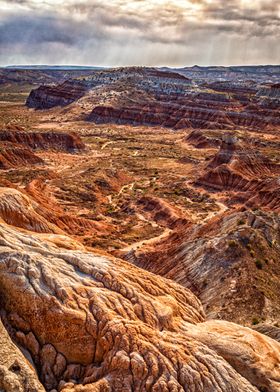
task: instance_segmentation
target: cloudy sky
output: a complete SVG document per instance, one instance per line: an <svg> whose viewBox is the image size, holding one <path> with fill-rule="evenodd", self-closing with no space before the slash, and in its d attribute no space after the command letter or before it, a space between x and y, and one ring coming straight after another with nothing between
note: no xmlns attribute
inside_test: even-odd
<svg viewBox="0 0 280 392"><path fill-rule="evenodd" d="M0 0L0 64L71 64L117 66L124 65L158 65L181 66L192 65L268 64L280 64L280 0L128 0Z"/></svg>

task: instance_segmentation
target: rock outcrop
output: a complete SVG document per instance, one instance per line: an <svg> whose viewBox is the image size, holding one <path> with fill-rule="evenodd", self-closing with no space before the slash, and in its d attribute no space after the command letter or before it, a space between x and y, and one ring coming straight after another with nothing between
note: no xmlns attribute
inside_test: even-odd
<svg viewBox="0 0 280 392"><path fill-rule="evenodd" d="M212 138L208 136L204 135L203 131L199 130L195 130L190 133L190 134L186 136L185 141L194 146L194 147L199 149L204 148L216 148L220 146L221 142L220 140L216 138Z"/></svg>
<svg viewBox="0 0 280 392"><path fill-rule="evenodd" d="M43 242L29 233L24 234L8 226L0 224L0 290L3 321L12 338L30 354L46 390L73 391L158 391L167 390L182 391L190 388L194 391L256 392L261 389L270 392L278 392L280 385L280 345L276 341L249 329L225 322L205 322L201 304L191 292L172 282L148 273L120 260L97 255L80 250L61 250L49 242Z"/></svg>
<svg viewBox="0 0 280 392"><path fill-rule="evenodd" d="M56 86L41 86L37 89L33 89L27 99L26 104L29 108L42 109L49 109L56 106L64 106L68 105L76 100L80 98L85 94L87 90L86 86L82 83L77 81L73 82L67 81L63 83Z"/></svg>
<svg viewBox="0 0 280 392"><path fill-rule="evenodd" d="M46 150L50 149L54 150L61 151L71 152L85 149L85 146L81 139L77 134L73 133L59 132L55 131L45 132L39 132L11 130L5 131L0 131L0 142L7 142L19 145L23 145L27 148L35 150Z"/></svg>
<svg viewBox="0 0 280 392"><path fill-rule="evenodd" d="M274 99L272 103L267 102L267 108L261 107L256 98L251 98L246 96L228 98L228 94L223 95L214 91L210 93L194 93L191 89L190 91L171 93L167 90L158 91L155 89L152 93L148 91L149 95L145 94L145 99L141 101L137 100L137 93L129 91L126 102L123 96L120 102L111 103L109 99L102 105L96 105L90 114L86 119L99 123L106 123L159 125L176 129L190 128L213 129L234 129L238 128L259 129L270 127L279 127L280 123L278 114L279 104L275 103ZM145 87L141 86L140 90Z"/></svg>
<svg viewBox="0 0 280 392"><path fill-rule="evenodd" d="M195 181L196 185L218 192L227 191L236 193L230 199L232 203L240 204L244 203L251 207L255 207L262 206L270 210L279 211L280 207L279 191L280 187L278 179L280 171L280 165L272 161L268 158L257 151L253 145L242 143L233 135L226 135L223 136L223 141L218 152L213 158L205 167L203 174Z"/></svg>
<svg viewBox="0 0 280 392"><path fill-rule="evenodd" d="M16 345L11 340L0 319L0 342L1 340L0 349L0 390L4 392L44 392L45 390L39 381L35 370Z"/></svg>
<svg viewBox="0 0 280 392"><path fill-rule="evenodd" d="M26 166L32 165L43 164L44 160L34 154L30 148L13 143L6 142L2 143L0 141L0 169L7 169Z"/></svg>

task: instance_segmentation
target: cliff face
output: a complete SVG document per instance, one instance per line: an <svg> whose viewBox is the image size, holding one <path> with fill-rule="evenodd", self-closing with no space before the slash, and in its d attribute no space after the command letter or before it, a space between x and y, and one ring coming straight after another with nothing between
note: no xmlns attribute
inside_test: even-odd
<svg viewBox="0 0 280 392"><path fill-rule="evenodd" d="M67 81L63 83L56 86L41 86L38 88L31 91L26 103L28 107L38 109L49 109L56 106L64 106L68 105L78 99L82 97L85 93L87 89L82 83Z"/></svg>
<svg viewBox="0 0 280 392"><path fill-rule="evenodd" d="M7 142L11 143L19 144L31 149L35 150L39 149L44 150L52 149L60 151L72 152L76 150L83 150L85 146L81 139L77 134L53 131L54 132L43 132L21 131L16 131L8 130L6 131L0 131L0 142Z"/></svg>
<svg viewBox="0 0 280 392"><path fill-rule="evenodd" d="M243 111L237 111L236 108L228 108L228 112L223 110L223 105L216 105L209 102L206 108L205 103L186 100L181 100L179 105L177 96L173 105L171 96L171 102L159 101L155 104L151 99L151 102L147 102L143 105L140 103L133 106L121 106L117 107L109 106L95 106L87 119L93 121L99 124L104 123L130 124L137 125L143 124L150 125L158 125L178 129L188 128L219 129L233 129L237 127L246 127L250 129L256 128L259 129L269 126L280 126L279 118L276 113L268 111L261 113L256 106L253 110L244 109Z"/></svg>
<svg viewBox="0 0 280 392"><path fill-rule="evenodd" d="M189 387L198 392L211 391L256 391L260 388L273 392L278 390L280 385L280 345L275 341L249 329L225 322L211 321L205 322L201 304L190 291L172 282L148 273L122 261L80 250L66 250L53 245L54 236L46 237L43 242L31 233L23 233L1 223L0 228L1 243L0 252L0 283L2 318L13 339L30 353L46 390L73 391L87 390L102 391L124 391L173 390L182 391Z"/></svg>

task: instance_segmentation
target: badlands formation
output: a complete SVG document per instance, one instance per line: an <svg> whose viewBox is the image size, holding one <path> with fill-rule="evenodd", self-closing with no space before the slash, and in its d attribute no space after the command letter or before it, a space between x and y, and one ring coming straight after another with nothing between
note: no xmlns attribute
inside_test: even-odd
<svg viewBox="0 0 280 392"><path fill-rule="evenodd" d="M177 69L123 68L108 70L43 70L1 69L0 77L0 392L124 392L128 391L175 392L280 392L280 386L280 106L280 67L197 67Z"/></svg>

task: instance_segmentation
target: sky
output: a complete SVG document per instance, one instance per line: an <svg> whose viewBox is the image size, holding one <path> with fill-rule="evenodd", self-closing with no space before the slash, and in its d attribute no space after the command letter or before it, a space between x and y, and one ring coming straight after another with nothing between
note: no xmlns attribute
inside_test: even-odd
<svg viewBox="0 0 280 392"><path fill-rule="evenodd" d="M128 0L0 0L0 65L23 64L54 64L77 65L112 66L141 65L178 67L196 65L238 65L261 64L280 64L280 0Z"/></svg>

